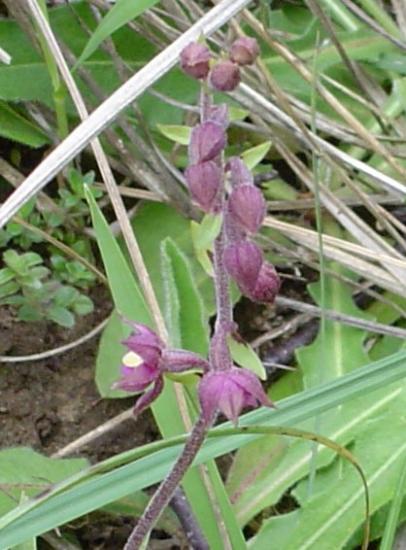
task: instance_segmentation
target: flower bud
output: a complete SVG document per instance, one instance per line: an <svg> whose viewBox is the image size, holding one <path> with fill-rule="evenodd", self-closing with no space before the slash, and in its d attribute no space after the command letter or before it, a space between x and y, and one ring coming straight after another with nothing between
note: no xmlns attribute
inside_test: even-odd
<svg viewBox="0 0 406 550"><path fill-rule="evenodd" d="M191 135L189 147L189 158L192 165L201 163L215 159L222 151L226 145L226 136L224 128L220 124L211 121L207 121L193 128Z"/></svg>
<svg viewBox="0 0 406 550"><path fill-rule="evenodd" d="M247 293L247 297L256 302L267 303L273 303L280 289L281 283L280 278L272 264L263 261L256 284L252 292Z"/></svg>
<svg viewBox="0 0 406 550"><path fill-rule="evenodd" d="M198 393L203 415L207 422L211 421L217 411L220 411L237 426L239 416L243 408L248 407L257 407L261 405L269 407L274 406L265 393L260 382L254 373L248 370L235 367L230 369L221 371L213 371L209 372L203 376L199 384Z"/></svg>
<svg viewBox="0 0 406 550"><path fill-rule="evenodd" d="M211 85L214 89L219 91L226 92L233 91L237 87L240 82L240 71L238 65L229 60L221 61L214 66L210 72L209 76L209 80Z"/></svg>
<svg viewBox="0 0 406 550"><path fill-rule="evenodd" d="M255 287L263 261L263 256L259 247L255 244L247 240L243 240L229 245L225 249L223 258L226 269L230 276L235 280L243 294L247 294L247 292Z"/></svg>
<svg viewBox="0 0 406 550"><path fill-rule="evenodd" d="M197 79L202 79L206 78L209 72L210 51L207 47L198 43L191 43L183 49L180 55L180 63L184 72L190 76Z"/></svg>
<svg viewBox="0 0 406 550"><path fill-rule="evenodd" d="M231 47L230 52L230 59L234 62L241 66L248 65L252 64L258 56L260 52L258 44L255 38L245 36L239 38L235 40Z"/></svg>
<svg viewBox="0 0 406 550"><path fill-rule="evenodd" d="M241 227L241 228L250 233L256 233L262 225L265 216L266 206L263 196L260 190L253 185L249 184L244 184L238 186L233 189L229 198L228 202L231 219Z"/></svg>
<svg viewBox="0 0 406 550"><path fill-rule="evenodd" d="M225 129L229 126L228 107L226 104L220 104L218 105L213 105L209 107L208 111L207 120L214 122L218 124Z"/></svg>
<svg viewBox="0 0 406 550"><path fill-rule="evenodd" d="M193 165L188 167L185 172L186 180L192 196L198 205L206 212L211 212L215 205L218 192L222 182L222 170L214 161L209 161Z"/></svg>
<svg viewBox="0 0 406 550"><path fill-rule="evenodd" d="M231 175L231 181L233 186L236 186L246 184L254 184L254 179L252 174L243 161L238 157L231 157L228 161L226 165L226 171L230 171Z"/></svg>

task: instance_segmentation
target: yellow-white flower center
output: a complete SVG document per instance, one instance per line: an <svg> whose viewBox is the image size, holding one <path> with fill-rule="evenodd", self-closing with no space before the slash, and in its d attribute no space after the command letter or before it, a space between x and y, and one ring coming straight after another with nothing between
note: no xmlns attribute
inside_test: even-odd
<svg viewBox="0 0 406 550"><path fill-rule="evenodd" d="M124 366L128 367L135 368L139 366L143 363L143 360L141 356L136 353L132 351L131 351L124 355L122 361L124 365Z"/></svg>

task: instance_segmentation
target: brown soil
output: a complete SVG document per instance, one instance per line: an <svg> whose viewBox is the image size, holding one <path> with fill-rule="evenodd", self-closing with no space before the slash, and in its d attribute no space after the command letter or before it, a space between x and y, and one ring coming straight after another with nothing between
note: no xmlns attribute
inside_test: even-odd
<svg viewBox="0 0 406 550"><path fill-rule="evenodd" d="M1 448L17 446L28 446L48 456L131 406L133 399L118 400L100 399L94 380L94 367L99 337L97 337L70 351L42 361L18 363L3 363L0 368L0 420ZM22 356L40 352L60 346L76 339L87 332L109 314L111 305L105 289L99 288L93 297L96 305L94 313L79 319L73 329L67 330L45 322L32 324L18 322L9 310L3 308L0 312L0 355ZM157 434L149 413L145 412L137 422L137 429L132 421L125 422L119 427L79 450L76 456L86 457L93 463L143 443L153 440ZM131 529L131 521L113 519L108 522L98 523L97 529L93 529L90 521L76 532L83 549L120 549ZM46 544L38 548L50 548Z"/></svg>

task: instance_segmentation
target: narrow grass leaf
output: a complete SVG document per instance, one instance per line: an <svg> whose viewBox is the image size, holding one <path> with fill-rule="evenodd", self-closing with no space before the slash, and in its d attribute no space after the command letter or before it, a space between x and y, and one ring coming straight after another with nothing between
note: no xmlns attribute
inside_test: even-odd
<svg viewBox="0 0 406 550"><path fill-rule="evenodd" d="M101 42L107 38L116 30L137 17L145 11L150 8L158 2L158 0L137 0L135 3L134 0L118 0L102 20L90 38L78 60L76 66L81 64L97 49Z"/></svg>

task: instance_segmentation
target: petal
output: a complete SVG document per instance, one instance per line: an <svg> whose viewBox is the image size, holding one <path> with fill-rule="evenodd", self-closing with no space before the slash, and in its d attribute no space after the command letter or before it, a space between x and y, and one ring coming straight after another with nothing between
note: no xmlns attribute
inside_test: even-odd
<svg viewBox="0 0 406 550"><path fill-rule="evenodd" d="M222 384L221 373L213 372L209 372L203 376L199 384L198 389L199 400L201 405L202 413L206 421L209 422L215 413L219 408L219 400L222 389Z"/></svg>
<svg viewBox="0 0 406 550"><path fill-rule="evenodd" d="M223 385L223 389L219 399L219 407L223 414L237 426L240 413L245 403L244 389L243 389L231 379L225 379Z"/></svg>
<svg viewBox="0 0 406 550"><path fill-rule="evenodd" d="M113 388L131 392L138 392L143 391L154 381L160 376L159 370L144 363L136 368L125 365L121 366L121 373L122 377L113 385Z"/></svg>
<svg viewBox="0 0 406 550"><path fill-rule="evenodd" d="M245 394L244 399L244 406L253 405L252 401L253 399L259 404L270 407L274 406L263 389L259 380L255 374L248 370L234 367L232 370L232 375L234 383L244 390Z"/></svg>
<svg viewBox="0 0 406 550"><path fill-rule="evenodd" d="M147 408L159 396L162 391L164 385L163 378L161 377L156 380L156 381L153 387L147 392L138 399L134 407L133 412L134 415L137 416Z"/></svg>

